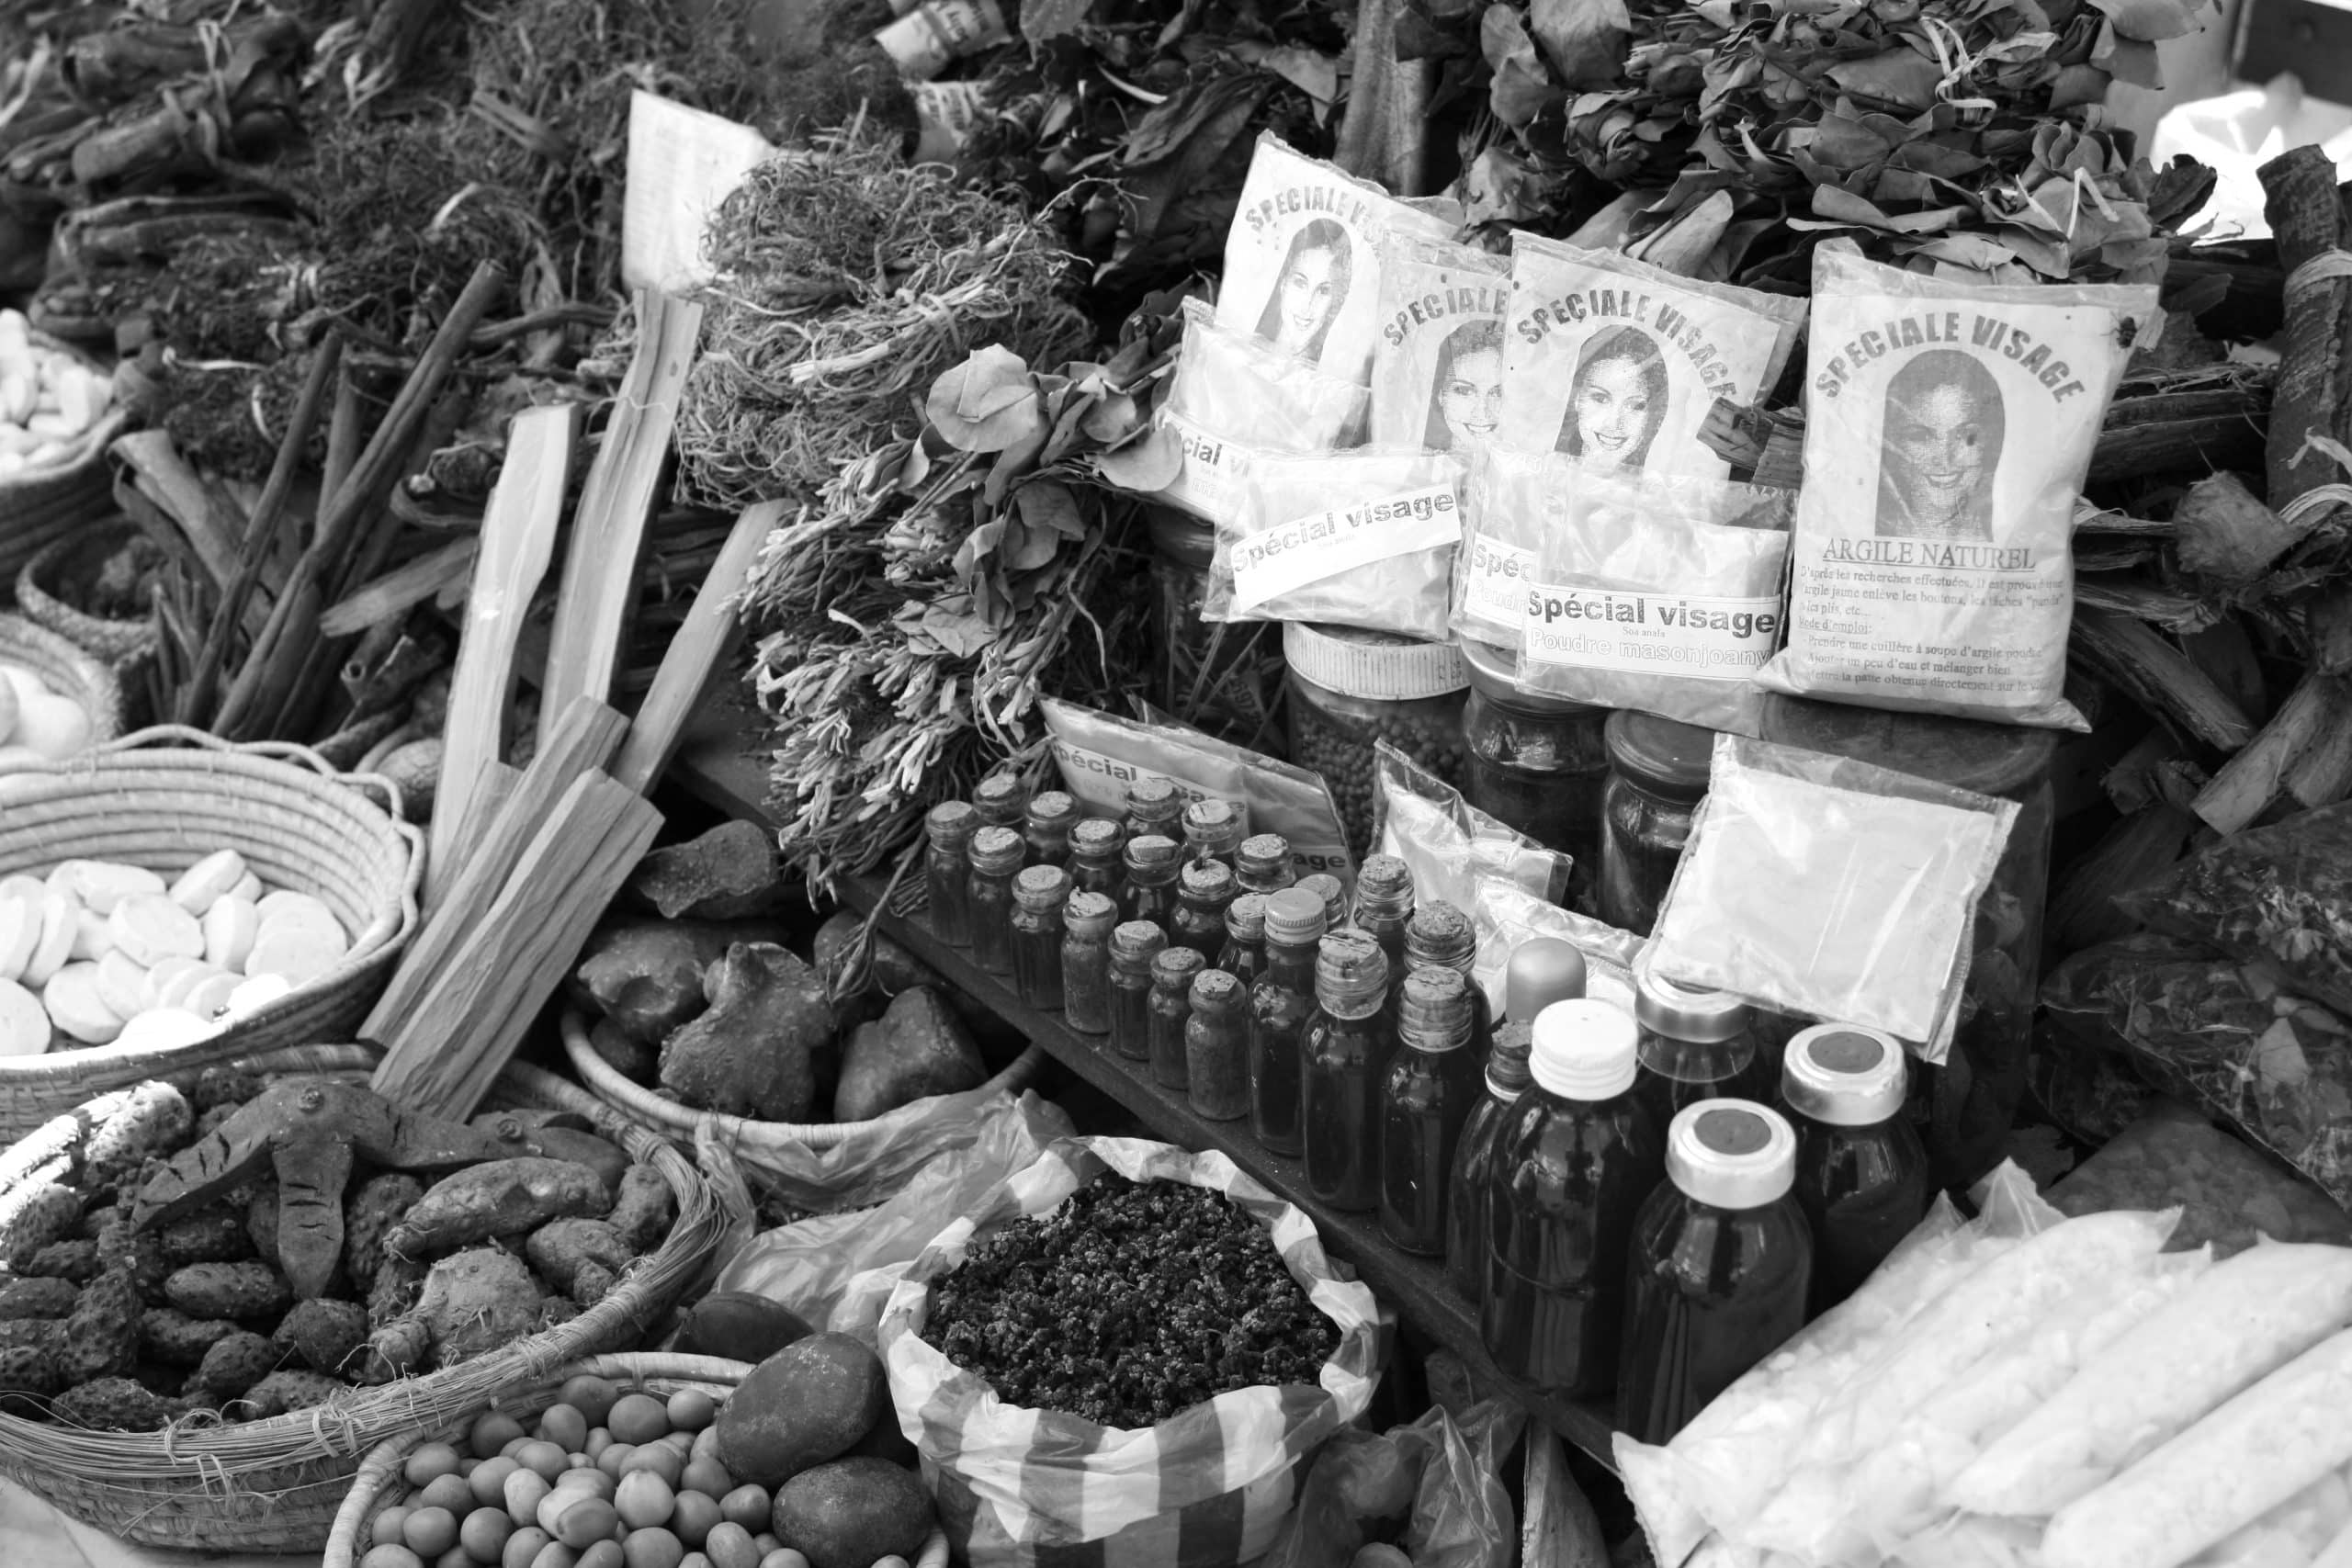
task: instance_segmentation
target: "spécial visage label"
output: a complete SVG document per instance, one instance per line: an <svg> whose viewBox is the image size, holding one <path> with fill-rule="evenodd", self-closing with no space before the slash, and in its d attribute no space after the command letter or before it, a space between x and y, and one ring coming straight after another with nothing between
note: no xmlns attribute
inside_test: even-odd
<svg viewBox="0 0 2352 1568"><path fill-rule="evenodd" d="M1238 541L1231 548L1235 610L1245 613L1282 595L1332 576L1385 559L1455 544L1460 533L1459 505L1454 488L1446 484L1310 513Z"/></svg>
<svg viewBox="0 0 2352 1568"><path fill-rule="evenodd" d="M1468 534L1457 570L1463 573L1464 612L1476 622L1498 630L1516 626L1525 615L1529 589L1539 574L1537 551L1474 531Z"/></svg>
<svg viewBox="0 0 2352 1568"><path fill-rule="evenodd" d="M1782 619L1778 597L1743 598L1705 597L1561 584L1534 584L1522 594L1523 637L1521 654L1527 662L1744 682L1773 651Z"/></svg>

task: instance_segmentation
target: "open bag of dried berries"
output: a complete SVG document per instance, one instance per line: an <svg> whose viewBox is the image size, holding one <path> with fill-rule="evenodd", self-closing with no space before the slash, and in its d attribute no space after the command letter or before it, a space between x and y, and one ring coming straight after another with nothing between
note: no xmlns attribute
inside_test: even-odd
<svg viewBox="0 0 2352 1568"><path fill-rule="evenodd" d="M1365 1411L1380 1374L1381 1310L1369 1290L1335 1273L1310 1220L1241 1173L1227 1158L1136 1139L1064 1139L941 1235L918 1258L885 1308L877 1337L899 1426L917 1445L950 1542L972 1568L1027 1568L1086 1543L1106 1561L1174 1568L1225 1568L1262 1555L1294 1503L1304 1464L1329 1438Z"/></svg>

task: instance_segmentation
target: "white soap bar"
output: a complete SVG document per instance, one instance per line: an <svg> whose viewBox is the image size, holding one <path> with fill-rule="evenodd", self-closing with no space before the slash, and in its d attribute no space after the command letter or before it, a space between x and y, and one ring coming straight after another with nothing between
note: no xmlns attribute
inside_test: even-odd
<svg viewBox="0 0 2352 1568"><path fill-rule="evenodd" d="M267 891L264 883L258 875L249 871L232 890L232 894L248 903L257 904Z"/></svg>
<svg viewBox="0 0 2352 1568"><path fill-rule="evenodd" d="M117 905L108 921L117 946L144 967L166 956L201 957L205 950L203 931L197 919L164 894L130 897Z"/></svg>
<svg viewBox="0 0 2352 1568"><path fill-rule="evenodd" d="M38 896L32 898L0 891L0 980L17 981L31 958L41 932L41 901Z"/></svg>
<svg viewBox="0 0 2352 1568"><path fill-rule="evenodd" d="M70 696L50 695L21 702L12 740L51 761L63 761L82 751L88 743L92 728L87 711Z"/></svg>
<svg viewBox="0 0 2352 1568"><path fill-rule="evenodd" d="M79 903L67 894L44 889L40 936L19 979L29 988L40 988L69 962L78 929Z"/></svg>
<svg viewBox="0 0 2352 1568"><path fill-rule="evenodd" d="M230 994L227 1004L228 1016L240 1021L248 1019L266 1006L292 993L296 987L282 975L266 973L248 977L240 982Z"/></svg>
<svg viewBox="0 0 2352 1568"><path fill-rule="evenodd" d="M147 996L147 970L119 949L108 952L95 964L98 998L117 1018L128 1021L149 1007Z"/></svg>
<svg viewBox="0 0 2352 1568"><path fill-rule="evenodd" d="M116 863L70 859L51 871L48 881L51 889L66 893L100 915L110 915L116 906L126 897L141 894L164 895L167 887L160 875L145 868Z"/></svg>
<svg viewBox="0 0 2352 1568"><path fill-rule="evenodd" d="M221 850L197 862L170 886L169 898L190 914L200 918L218 898L230 894L246 875L246 862L235 850Z"/></svg>
<svg viewBox="0 0 2352 1568"><path fill-rule="evenodd" d="M323 927L306 921L295 921L282 917L276 924L266 923L248 956L244 968L247 976L279 975L295 986L304 985L333 969L348 952L340 929L331 921Z"/></svg>
<svg viewBox="0 0 2352 1568"><path fill-rule="evenodd" d="M119 1033L123 1021L113 1013L99 996L96 964L69 964L56 973L43 988L42 1000L55 1027L75 1041L91 1045L108 1044Z"/></svg>
<svg viewBox="0 0 2352 1568"><path fill-rule="evenodd" d="M40 897L47 890L47 885L42 879L21 874L0 877L0 898L19 897L33 900L37 908Z"/></svg>
<svg viewBox="0 0 2352 1568"><path fill-rule="evenodd" d="M14 980L0 978L0 1055L12 1056L39 1055L47 1051L51 1037L51 1020L38 998Z"/></svg>
<svg viewBox="0 0 2352 1568"><path fill-rule="evenodd" d="M220 1019L227 1010L230 1001L242 979L238 976L223 973L210 976L194 987L181 1005L200 1018L210 1020Z"/></svg>
<svg viewBox="0 0 2352 1568"><path fill-rule="evenodd" d="M118 1047L168 1048L198 1043L218 1034L220 1025L181 1009L155 1008L145 1010L126 1021L114 1043Z"/></svg>
<svg viewBox="0 0 2352 1568"><path fill-rule="evenodd" d="M172 958L162 961L151 973L151 1007L193 1010L189 1000L199 985L229 972L207 962Z"/></svg>
<svg viewBox="0 0 2352 1568"><path fill-rule="evenodd" d="M216 900L202 920L205 962L223 970L242 973L259 932L259 917L254 906L240 897L232 894Z"/></svg>
<svg viewBox="0 0 2352 1568"><path fill-rule="evenodd" d="M70 955L74 962L95 962L115 948L116 943L107 917L100 915L85 906L77 907L75 917L75 933Z"/></svg>
<svg viewBox="0 0 2352 1568"><path fill-rule="evenodd" d="M256 908L265 929L281 919L296 920L304 923L325 922L339 925L328 906L316 897L292 890L280 889L269 893L257 901Z"/></svg>

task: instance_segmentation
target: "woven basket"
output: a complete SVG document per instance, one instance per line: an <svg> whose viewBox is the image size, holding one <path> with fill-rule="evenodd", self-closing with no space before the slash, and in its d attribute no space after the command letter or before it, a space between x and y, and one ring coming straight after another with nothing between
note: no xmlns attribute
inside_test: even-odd
<svg viewBox="0 0 2352 1568"><path fill-rule="evenodd" d="M148 1078L286 1046L351 1038L416 926L423 853L419 831L398 818L394 785L372 775L340 775L307 749L277 743L234 745L196 730L158 726L64 762L0 772L0 874L40 874L66 858L105 859L148 866L169 878L221 847L237 850L266 882L322 898L353 938L351 951L333 970L206 1041L189 1045L127 1050L107 1046L0 1059L0 1136L12 1140L97 1093Z"/></svg>
<svg viewBox="0 0 2352 1568"><path fill-rule="evenodd" d="M57 540L76 536L91 523L115 513L114 478L107 449L129 423L125 412L115 409L72 444L67 457L56 463L0 479L0 602L9 595L24 564ZM66 346L37 333L35 342L52 348Z"/></svg>
<svg viewBox="0 0 2352 1568"><path fill-rule="evenodd" d="M562 1382L573 1376L591 1375L666 1394L695 1388L722 1401L753 1370L750 1364L715 1358L669 1353L593 1356L555 1371L532 1384L503 1391L495 1402L498 1409L526 1423L557 1401ZM407 1456L428 1440L462 1444L474 1415L470 1413L434 1429L414 1432L381 1444L367 1455L336 1517L321 1568L352 1568L367 1552L376 1515L397 1503L407 1490L402 1472ZM947 1568L950 1549L944 1533L935 1527L912 1568Z"/></svg>
<svg viewBox="0 0 2352 1568"><path fill-rule="evenodd" d="M53 692L73 698L90 718L89 746L95 748L116 739L121 734L124 706L119 681L109 665L56 632L17 615L0 614L0 660L28 669Z"/></svg>
<svg viewBox="0 0 2352 1568"><path fill-rule="evenodd" d="M86 614L58 597L58 591L80 576L93 570L138 535L137 527L126 521L97 523L51 543L27 560L14 579L17 612L28 619L58 634L105 663L120 668L153 655L157 644L157 633L151 619L114 620Z"/></svg>
<svg viewBox="0 0 2352 1568"><path fill-rule="evenodd" d="M899 1111L865 1122L798 1124L765 1122L697 1111L649 1090L612 1066L589 1043L587 1021L576 1010L566 1010L561 1021L560 1034L573 1070L593 1093L636 1123L692 1145L699 1129L711 1128L753 1172L793 1174L783 1161L786 1155L831 1149L859 1134L885 1131ZM1042 1048L1034 1044L981 1087L981 1090L1017 1092L1030 1083L1045 1058Z"/></svg>
<svg viewBox="0 0 2352 1568"><path fill-rule="evenodd" d="M185 1424L158 1433L98 1433L0 1415L0 1472L65 1512L118 1537L141 1544L184 1549L315 1551L324 1545L362 1457L384 1443L448 1427L518 1388L535 1388L583 1355L632 1341L656 1325L685 1291L698 1282L715 1247L734 1218L688 1159L670 1144L626 1122L564 1079L516 1064L498 1082L502 1102L575 1112L668 1179L680 1209L678 1222L655 1255L629 1270L605 1299L578 1317L457 1367L341 1395L331 1404L259 1421L226 1426ZM311 1058L355 1062L363 1074L372 1054L349 1047Z"/></svg>

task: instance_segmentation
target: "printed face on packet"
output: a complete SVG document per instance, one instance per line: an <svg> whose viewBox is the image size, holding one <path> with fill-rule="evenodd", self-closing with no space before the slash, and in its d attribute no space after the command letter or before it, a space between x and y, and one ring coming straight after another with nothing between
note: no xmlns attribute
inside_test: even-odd
<svg viewBox="0 0 2352 1568"><path fill-rule="evenodd" d="M1313 361L1320 358L1332 321L1345 301L1352 273L1352 244L1346 231L1335 220L1318 218L1305 224L1294 236L1258 326L1258 334L1282 350Z"/></svg>
<svg viewBox="0 0 2352 1568"><path fill-rule="evenodd" d="M1557 448L1600 467L1642 468L1668 403L1668 370L1655 340L1636 327L1618 327L1594 336L1580 356Z"/></svg>
<svg viewBox="0 0 2352 1568"><path fill-rule="evenodd" d="M1450 333L1442 345L1433 385L1430 447L1466 455L1484 446L1493 437L1500 418L1502 389L1502 330L1499 319L1467 321Z"/></svg>
<svg viewBox="0 0 2352 1568"><path fill-rule="evenodd" d="M1992 539L1992 489L2006 424L2001 389L1979 361L1959 349L1936 349L1922 353L1897 371L1888 383L1875 533L1882 536L1984 540Z"/></svg>

